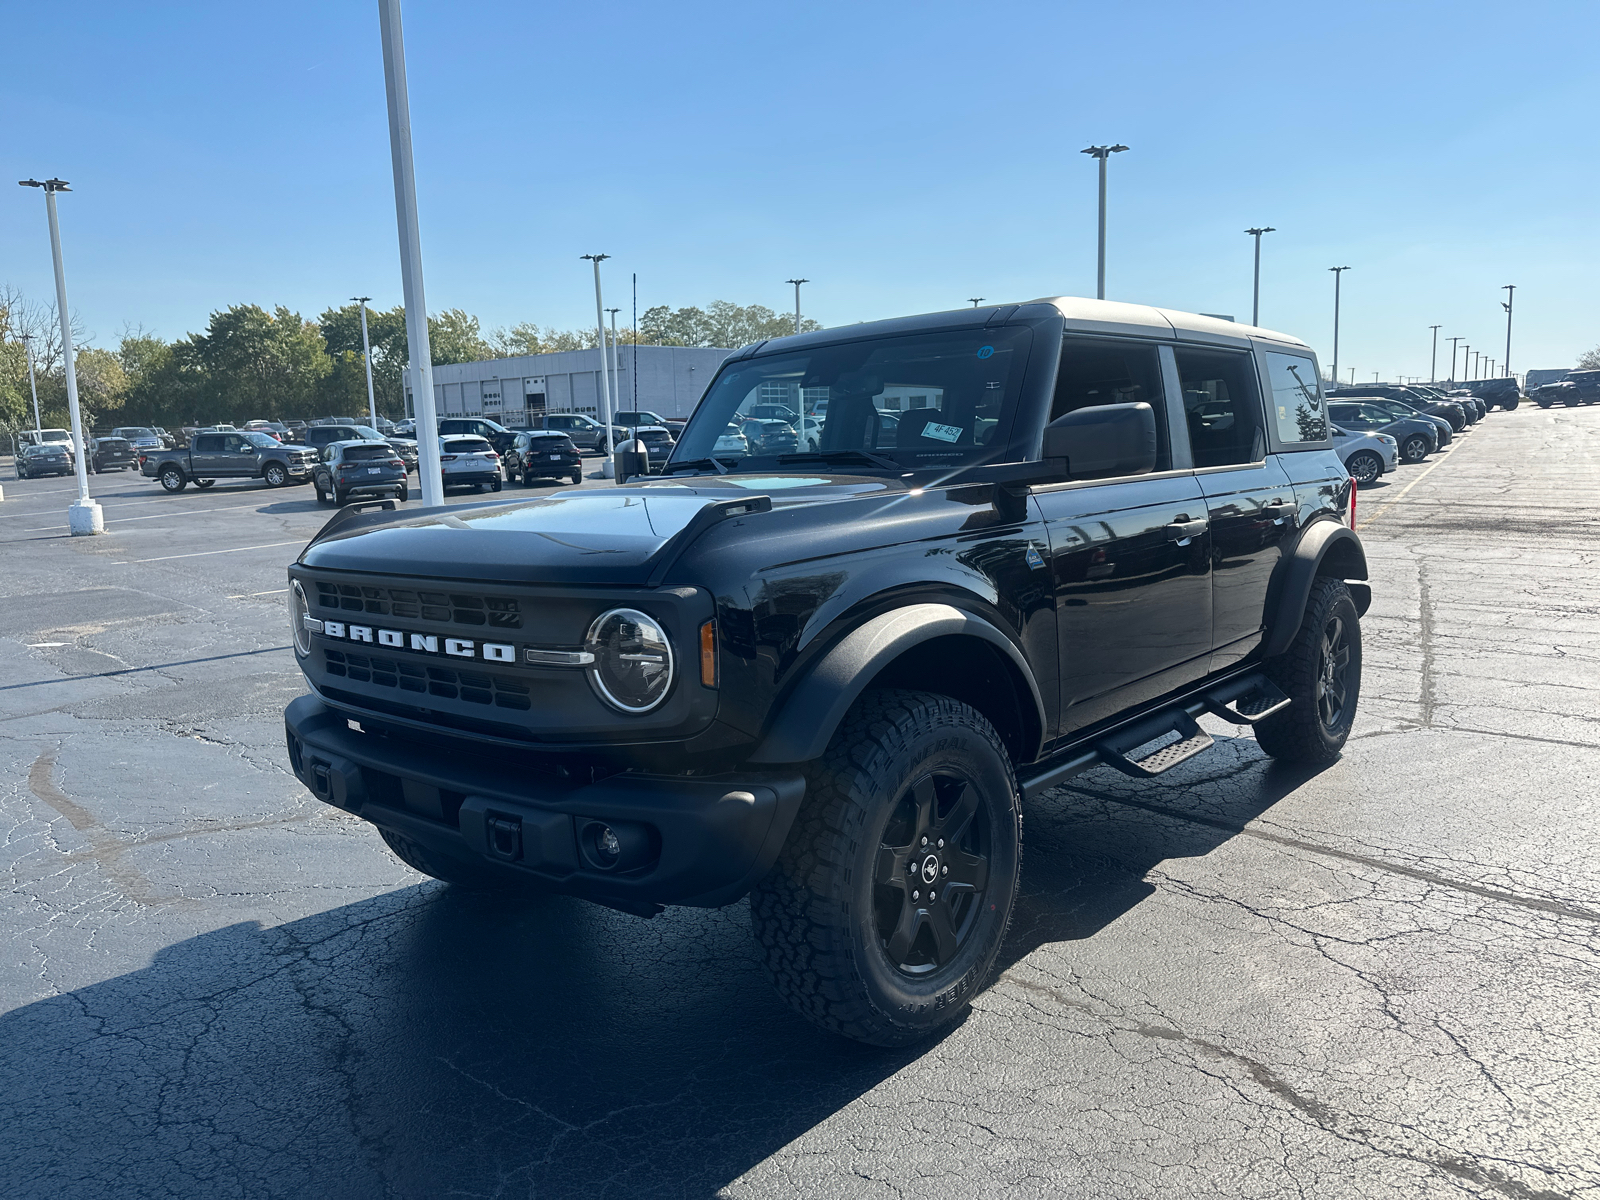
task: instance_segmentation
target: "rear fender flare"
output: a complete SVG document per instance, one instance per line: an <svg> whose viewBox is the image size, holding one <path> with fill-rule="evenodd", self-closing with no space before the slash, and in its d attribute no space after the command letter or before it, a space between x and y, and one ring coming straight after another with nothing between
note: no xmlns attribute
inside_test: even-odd
<svg viewBox="0 0 1600 1200"><path fill-rule="evenodd" d="M917 603L887 612L854 629L828 650L790 692L749 761L753 763L800 763L820 757L851 706L883 670L908 651L935 638L970 637L995 648L1026 685L1028 695L1018 701L1031 709L1031 726L1019 761L1030 761L1037 756L1044 729L1045 711L1038 684L1022 652L1003 632L985 619L945 603Z"/></svg>
<svg viewBox="0 0 1600 1200"><path fill-rule="evenodd" d="M1280 565L1281 577L1275 591L1276 599L1269 604L1270 621L1262 649L1263 657L1275 657L1287 649L1301 625L1314 580L1320 575L1329 575L1346 580L1364 580L1369 577L1362 543L1354 531L1331 518L1312 523L1302 534L1293 551ZM1363 613L1370 602L1370 589L1361 584L1356 598L1358 610Z"/></svg>

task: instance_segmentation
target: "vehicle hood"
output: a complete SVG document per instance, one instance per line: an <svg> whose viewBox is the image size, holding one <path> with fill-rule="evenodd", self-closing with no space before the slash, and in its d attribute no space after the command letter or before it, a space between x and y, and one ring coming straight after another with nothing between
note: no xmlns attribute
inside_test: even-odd
<svg viewBox="0 0 1600 1200"><path fill-rule="evenodd" d="M899 479L791 473L761 476L694 477L683 482L653 481L634 486L566 491L519 502L453 506L409 512L336 517L301 555L300 564L312 568L519 583L642 584L719 519L723 505L768 496L773 507L834 502L862 494L901 489Z"/></svg>

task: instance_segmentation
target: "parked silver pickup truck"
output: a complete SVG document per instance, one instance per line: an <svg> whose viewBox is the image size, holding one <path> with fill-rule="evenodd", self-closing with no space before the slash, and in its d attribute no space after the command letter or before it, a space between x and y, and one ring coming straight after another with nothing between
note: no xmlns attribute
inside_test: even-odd
<svg viewBox="0 0 1600 1200"><path fill-rule="evenodd" d="M265 433L235 432L196 432L188 449L140 451L139 461L142 474L159 480L165 490L175 493L181 491L191 482L204 489L220 478L260 478L271 488L309 482L317 453L304 447L283 444Z"/></svg>

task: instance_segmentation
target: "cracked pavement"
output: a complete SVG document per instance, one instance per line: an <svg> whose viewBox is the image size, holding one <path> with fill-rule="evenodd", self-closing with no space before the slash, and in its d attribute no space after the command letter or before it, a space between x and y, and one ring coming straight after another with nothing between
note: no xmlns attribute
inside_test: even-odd
<svg viewBox="0 0 1600 1200"><path fill-rule="evenodd" d="M0 511L0 816L8 897L0 927L0 1187L7 1197L852 1197L1600 1197L1600 870L1595 853L1600 745L1600 408L1492 414L1446 454L1361 494L1373 587L1358 730L1340 761L1317 773L1277 768L1234 726L1207 721L1218 748L1149 784L1099 769L1027 805L1023 898L995 980L960 1026L932 1045L885 1053L833 1039L794 1019L769 990L750 943L746 907L672 911L647 922L564 898L510 903L454 893L398 863L366 824L312 801L286 768L281 707L302 689L286 643L282 565L326 518L303 488L271 493L245 484L174 498L127 474L96 479L112 534L95 540L60 537L69 481L9 481Z"/></svg>

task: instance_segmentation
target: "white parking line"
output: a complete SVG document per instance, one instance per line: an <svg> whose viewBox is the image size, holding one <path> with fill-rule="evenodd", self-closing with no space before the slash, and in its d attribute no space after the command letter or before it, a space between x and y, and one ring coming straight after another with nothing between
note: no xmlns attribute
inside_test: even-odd
<svg viewBox="0 0 1600 1200"><path fill-rule="evenodd" d="M134 521L186 515L207 514L215 512L247 508L253 509L259 507L257 504L252 504L220 506L214 509L192 510L184 510L177 512L166 512L135 517L113 518L117 521L124 523ZM33 532L53 530L63 528L64 524L45 527L38 527L21 530L21 532Z"/></svg>
<svg viewBox="0 0 1600 1200"><path fill-rule="evenodd" d="M227 598L233 599L250 598L266 595L271 595L282 594L288 592L289 588L285 588L259 592L228 596Z"/></svg>
<svg viewBox="0 0 1600 1200"><path fill-rule="evenodd" d="M194 552L176 555L160 556L138 560L117 560L114 565L131 565L151 562L247 551L294 545L304 546L310 538L300 538L292 541L201 552Z"/></svg>

